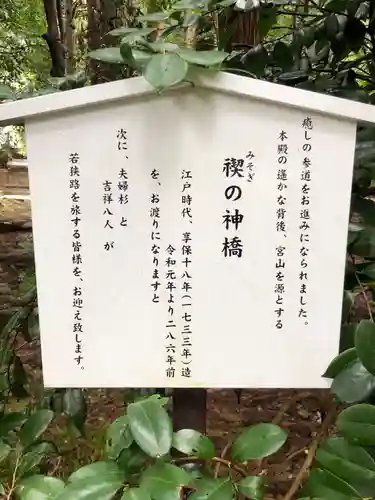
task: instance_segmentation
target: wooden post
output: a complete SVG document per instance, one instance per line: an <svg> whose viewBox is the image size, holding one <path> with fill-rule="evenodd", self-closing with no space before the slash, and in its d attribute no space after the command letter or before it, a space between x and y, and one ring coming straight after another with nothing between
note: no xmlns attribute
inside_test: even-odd
<svg viewBox="0 0 375 500"><path fill-rule="evenodd" d="M205 434L207 425L206 419L207 393L206 389L174 389L172 398L173 408L173 426L175 431L182 429L193 429Z"/></svg>

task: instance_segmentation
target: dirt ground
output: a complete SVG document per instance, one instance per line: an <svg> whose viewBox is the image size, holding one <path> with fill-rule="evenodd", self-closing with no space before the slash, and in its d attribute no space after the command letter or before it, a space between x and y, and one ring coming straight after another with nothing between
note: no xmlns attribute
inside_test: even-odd
<svg viewBox="0 0 375 500"><path fill-rule="evenodd" d="M249 470L266 476L271 498L283 499L303 466L311 462L311 449L321 437L322 422L332 414L332 404L328 393L323 391L267 390L243 390L239 403L233 390L209 390L208 395L207 422L208 435L214 440L220 453L225 453L225 445L241 428L260 422L272 422L277 423L289 432L289 438L282 451L261 463L249 464ZM64 443L66 453L55 467L69 467L67 462L81 463L100 458L97 444L103 424L116 418L123 410L123 392L114 390L88 390L88 438L70 439L63 426L58 426L53 431ZM21 268L0 262L0 309L6 307L7 296L16 294L25 269L25 263ZM32 394L43 392L40 382L41 376L40 347L38 343L25 345L22 349L22 358L33 381ZM25 220L30 219L30 206L28 201L0 199L0 219ZM17 232L0 235L0 253L16 250L28 251L32 250L32 237L30 232Z"/></svg>

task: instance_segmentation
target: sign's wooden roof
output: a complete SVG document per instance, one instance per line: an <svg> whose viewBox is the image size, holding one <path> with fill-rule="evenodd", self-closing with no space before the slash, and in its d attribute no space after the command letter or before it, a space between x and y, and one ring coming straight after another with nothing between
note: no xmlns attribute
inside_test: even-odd
<svg viewBox="0 0 375 500"><path fill-rule="evenodd" d="M375 106L370 105L350 100L304 90L228 73L205 70L198 70L189 75L189 80L196 86L218 92L222 92L254 99L276 104L284 105L328 115L339 118L367 123L375 123ZM4 103L0 105L0 126L20 123L33 118L89 106L108 103L153 94L158 98L156 91L142 76L118 81L35 97L22 100ZM192 85L188 83L178 87L179 88Z"/></svg>

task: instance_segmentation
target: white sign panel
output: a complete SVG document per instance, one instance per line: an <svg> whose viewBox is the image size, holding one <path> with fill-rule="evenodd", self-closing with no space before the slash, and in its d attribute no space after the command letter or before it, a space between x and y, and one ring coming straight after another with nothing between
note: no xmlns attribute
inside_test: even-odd
<svg viewBox="0 0 375 500"><path fill-rule="evenodd" d="M46 387L177 387L288 388L323 387L328 383L320 376L338 351L347 231L356 123L210 90L190 89L87 108L28 120L27 130L44 378Z"/></svg>

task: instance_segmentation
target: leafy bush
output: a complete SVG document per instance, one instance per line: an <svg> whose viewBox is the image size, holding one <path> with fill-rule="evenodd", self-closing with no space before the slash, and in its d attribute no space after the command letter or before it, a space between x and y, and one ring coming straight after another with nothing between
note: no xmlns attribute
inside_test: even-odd
<svg viewBox="0 0 375 500"><path fill-rule="evenodd" d="M158 500L187 498L196 499L229 500L240 494L254 500L263 499L265 486L263 477L247 475L246 466L248 461L262 459L278 451L284 445L288 434L277 425L262 423L242 430L230 446L230 459L217 457L214 445L210 439L194 430L184 429L173 433L171 420L164 406L168 400L154 395L130 404L125 414L107 426L103 460L91 463L74 471L66 480L42 473L44 463L52 454L60 452L55 445L42 438L54 415L51 410L43 409L33 412L30 416L20 413L7 413L0 418L0 457L1 465L12 472L10 480L2 480L1 491L8 498L18 498L22 500L101 500L121 497L128 500Z"/></svg>

